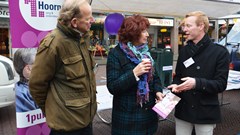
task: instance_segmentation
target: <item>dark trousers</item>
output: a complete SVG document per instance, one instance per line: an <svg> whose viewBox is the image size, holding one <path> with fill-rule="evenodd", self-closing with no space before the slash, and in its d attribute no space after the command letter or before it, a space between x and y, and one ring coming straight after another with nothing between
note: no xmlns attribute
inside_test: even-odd
<svg viewBox="0 0 240 135"><path fill-rule="evenodd" d="M51 129L50 135L93 135L92 128L92 124L90 124L86 127L78 130L70 131L59 131L53 130Z"/></svg>

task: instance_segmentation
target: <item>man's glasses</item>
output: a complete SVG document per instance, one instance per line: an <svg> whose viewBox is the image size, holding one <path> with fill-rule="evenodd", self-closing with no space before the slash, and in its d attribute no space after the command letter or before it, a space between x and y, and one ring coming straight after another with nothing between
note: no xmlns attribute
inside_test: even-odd
<svg viewBox="0 0 240 135"><path fill-rule="evenodd" d="M91 5L93 0L89 0L89 4Z"/></svg>

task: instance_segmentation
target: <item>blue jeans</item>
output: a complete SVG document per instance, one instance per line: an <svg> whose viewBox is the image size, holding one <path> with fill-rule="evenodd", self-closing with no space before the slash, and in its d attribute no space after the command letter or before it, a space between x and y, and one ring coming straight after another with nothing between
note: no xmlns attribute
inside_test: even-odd
<svg viewBox="0 0 240 135"><path fill-rule="evenodd" d="M58 131L51 129L50 135L93 135L92 128L92 123L90 124L86 127L78 130L70 131Z"/></svg>

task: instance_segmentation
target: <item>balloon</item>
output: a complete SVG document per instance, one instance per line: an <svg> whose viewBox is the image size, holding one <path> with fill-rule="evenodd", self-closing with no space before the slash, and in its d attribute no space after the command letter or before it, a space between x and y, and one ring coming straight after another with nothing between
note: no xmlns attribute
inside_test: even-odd
<svg viewBox="0 0 240 135"><path fill-rule="evenodd" d="M124 16L122 14L116 13L112 13L108 15L105 20L104 25L106 30L109 35L117 35L118 31L121 26L122 23L124 19Z"/></svg>

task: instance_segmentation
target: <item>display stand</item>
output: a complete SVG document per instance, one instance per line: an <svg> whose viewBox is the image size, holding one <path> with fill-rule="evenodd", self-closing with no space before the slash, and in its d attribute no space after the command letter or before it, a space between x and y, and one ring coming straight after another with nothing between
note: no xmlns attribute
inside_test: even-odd
<svg viewBox="0 0 240 135"><path fill-rule="evenodd" d="M111 121L109 121L102 117L104 116L100 115L100 112L108 109L112 109L112 107L113 95L110 94L106 86L107 85L103 85L101 86L97 86L97 105L98 103L97 110L97 115L100 119L101 120L106 124L111 124Z"/></svg>

